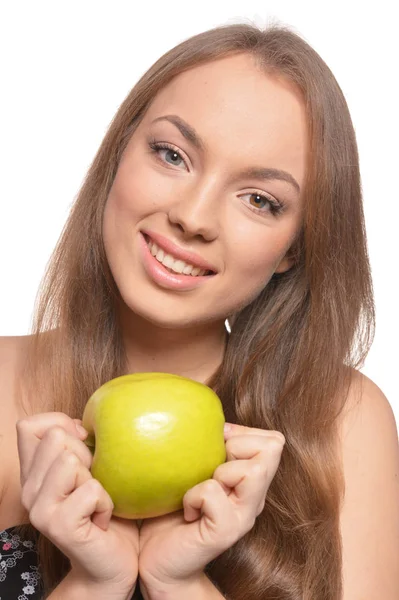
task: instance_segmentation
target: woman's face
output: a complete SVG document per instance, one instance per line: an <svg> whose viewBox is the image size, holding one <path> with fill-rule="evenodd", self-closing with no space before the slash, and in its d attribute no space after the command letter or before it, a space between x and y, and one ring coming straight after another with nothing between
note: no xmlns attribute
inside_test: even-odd
<svg viewBox="0 0 399 600"><path fill-rule="evenodd" d="M292 85L258 71L249 55L240 54L197 67L179 75L158 93L129 142L123 155L105 207L103 230L105 249L110 268L125 304L134 313L162 327L179 328L226 318L252 301L267 284L274 273L288 270L292 264L288 252L301 225L302 200L300 190L304 184L307 146L307 130L303 101ZM150 236L161 235L180 249L193 253L213 266L215 274L198 279L183 274L177 277L181 283L170 284L166 279L168 271L149 253L143 232ZM254 168L284 171L284 176L261 178L247 172ZM150 148L153 143L167 144L169 149ZM195 256L184 262L195 265ZM193 130L200 141L194 141Z"/></svg>

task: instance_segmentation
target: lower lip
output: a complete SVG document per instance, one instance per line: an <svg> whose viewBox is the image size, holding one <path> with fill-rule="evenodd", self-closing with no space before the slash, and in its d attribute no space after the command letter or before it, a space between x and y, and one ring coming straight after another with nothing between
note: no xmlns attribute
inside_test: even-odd
<svg viewBox="0 0 399 600"><path fill-rule="evenodd" d="M201 276L179 275L167 270L151 253L149 247L143 234L140 231L140 249L144 267L150 278L162 287L167 289L186 290L191 290L212 279L215 275Z"/></svg>

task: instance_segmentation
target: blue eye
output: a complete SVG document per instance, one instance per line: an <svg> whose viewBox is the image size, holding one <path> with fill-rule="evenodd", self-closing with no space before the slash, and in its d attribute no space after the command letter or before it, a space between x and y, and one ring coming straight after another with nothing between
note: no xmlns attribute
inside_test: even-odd
<svg viewBox="0 0 399 600"><path fill-rule="evenodd" d="M172 162L170 162L165 159L165 162L174 166L180 166L180 162L178 165L177 161L184 161L179 152L178 152L171 146L169 144L163 143L149 142L149 146L154 153L158 154L162 149L167 151L165 155L169 152L172 157Z"/></svg>

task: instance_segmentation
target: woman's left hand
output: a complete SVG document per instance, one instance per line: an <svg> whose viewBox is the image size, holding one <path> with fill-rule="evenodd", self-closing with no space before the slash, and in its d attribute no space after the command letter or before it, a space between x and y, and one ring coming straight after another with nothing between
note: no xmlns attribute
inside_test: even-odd
<svg viewBox="0 0 399 600"><path fill-rule="evenodd" d="M207 564L233 545L253 527L257 517L263 510L268 489L279 465L285 439L281 432L232 425L230 431L225 432L227 461L216 468L212 478L201 483L188 490L183 499L183 510L158 517L143 520L140 530L139 575L147 593L181 586L192 581L201 576Z"/></svg>

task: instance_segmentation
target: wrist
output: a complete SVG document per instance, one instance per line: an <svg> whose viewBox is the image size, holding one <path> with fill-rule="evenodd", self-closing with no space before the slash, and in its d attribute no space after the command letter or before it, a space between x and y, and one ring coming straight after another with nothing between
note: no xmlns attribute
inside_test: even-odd
<svg viewBox="0 0 399 600"><path fill-rule="evenodd" d="M91 581L79 575L72 569L47 598L47 600L93 600L94 597L97 600L130 600L134 592L136 585L124 588L119 588L115 585Z"/></svg>
<svg viewBox="0 0 399 600"><path fill-rule="evenodd" d="M187 600L188 597L191 600L220 600L225 599L223 595L203 572L194 578L184 581L171 583L163 585L151 586L144 584L145 596L145 600Z"/></svg>

